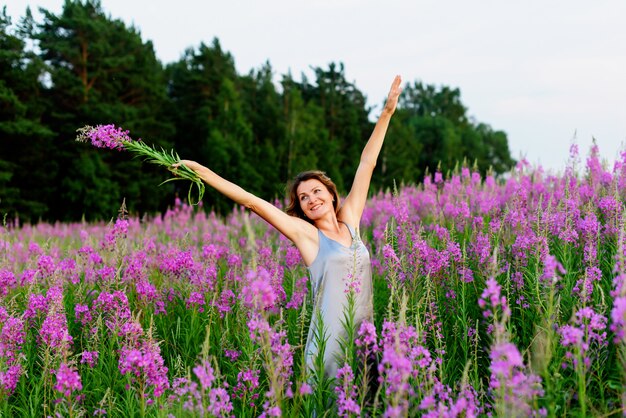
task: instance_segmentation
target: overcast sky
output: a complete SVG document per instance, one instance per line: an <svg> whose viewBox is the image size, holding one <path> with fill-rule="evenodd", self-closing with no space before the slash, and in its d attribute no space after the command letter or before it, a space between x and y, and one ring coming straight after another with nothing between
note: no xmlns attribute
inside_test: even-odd
<svg viewBox="0 0 626 418"><path fill-rule="evenodd" d="M102 0L104 11L138 28L145 40L152 40L158 57L165 63L177 60L185 49L219 38L222 48L233 55L238 72L243 75L269 61L275 72L277 80L289 70L299 80L301 72L311 76L311 67L326 67L331 62L344 62L347 78L368 97L369 105L376 106L371 116L377 116L394 75L399 73L406 80L459 88L470 116L508 134L510 148L515 159L522 157L551 171L563 171L573 140L585 156L594 136L605 159L612 164L626 141L626 1L538 0L514 1L418 0L230 0L226 1ZM30 4L34 12L39 5L57 14L62 10L63 0L8 0L7 12L16 21Z"/></svg>

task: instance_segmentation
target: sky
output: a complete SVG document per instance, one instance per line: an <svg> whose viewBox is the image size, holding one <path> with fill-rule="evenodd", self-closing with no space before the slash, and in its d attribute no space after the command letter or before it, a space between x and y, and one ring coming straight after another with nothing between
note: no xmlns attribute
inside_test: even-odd
<svg viewBox="0 0 626 418"><path fill-rule="evenodd" d="M276 82L289 71L298 80L303 73L312 79L312 67L326 68L330 62L344 63L346 78L365 94L375 119L380 111L393 77L399 73L405 82L420 82L460 89L462 101L471 118L507 133L512 156L556 173L564 171L572 143L578 144L583 162L594 137L604 158L611 167L626 142L626 1L540 0L513 1L505 0L307 0L204 0L101 0L107 14L139 29L144 40L152 41L158 58L164 63L178 61L185 49L218 39L223 49L231 53L239 74L245 74L269 61L274 71ZM15 20L22 16L27 6L36 11L39 6L57 14L62 10L63 0L10 0L6 5L8 14Z"/></svg>

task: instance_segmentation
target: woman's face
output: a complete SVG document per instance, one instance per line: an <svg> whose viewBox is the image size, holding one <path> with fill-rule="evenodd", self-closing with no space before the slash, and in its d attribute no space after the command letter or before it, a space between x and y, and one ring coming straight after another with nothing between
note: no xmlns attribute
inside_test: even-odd
<svg viewBox="0 0 626 418"><path fill-rule="evenodd" d="M329 192L327 188L323 183L316 179L310 179L300 183L297 188L297 196L300 206L307 218L308 218L314 221L320 218L329 212L334 213L333 200L333 195Z"/></svg>

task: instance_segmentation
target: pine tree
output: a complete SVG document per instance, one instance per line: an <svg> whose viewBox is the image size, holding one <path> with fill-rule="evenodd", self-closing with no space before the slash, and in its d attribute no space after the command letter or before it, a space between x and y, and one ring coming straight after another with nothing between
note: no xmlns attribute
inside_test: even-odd
<svg viewBox="0 0 626 418"><path fill-rule="evenodd" d="M7 15L5 6L0 17L0 215L32 222L47 216L48 210L46 202L51 196L51 179L56 170L56 163L49 158L52 150L51 138L52 132L41 123L43 108L39 78L43 71L43 65L36 55L26 49L27 30L32 20L29 9L21 24L16 28L11 25L11 20Z"/></svg>
<svg viewBox="0 0 626 418"><path fill-rule="evenodd" d="M167 191L155 187L154 177L167 179L167 173L115 152L108 153L78 146L74 141L77 128L87 125L114 123L128 129L133 137L141 137L151 143L167 147L174 131L164 114L166 99L166 86L163 71L150 42L144 42L136 29L106 15L98 1L88 0L84 2L67 0L59 17L43 9L44 18L36 35L43 58L49 67L51 85L47 92L50 105L46 117L49 126L57 135L55 139L56 158L59 164L57 194L61 199L51 205L51 216L60 219L77 219L83 214L89 219L108 219L114 216L124 197L131 212L155 211L162 206Z"/></svg>

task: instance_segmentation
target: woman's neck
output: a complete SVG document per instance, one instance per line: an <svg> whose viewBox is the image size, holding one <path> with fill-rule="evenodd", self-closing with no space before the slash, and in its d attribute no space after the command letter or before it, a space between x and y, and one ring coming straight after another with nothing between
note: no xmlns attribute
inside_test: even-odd
<svg viewBox="0 0 626 418"><path fill-rule="evenodd" d="M320 230L325 231L336 233L340 231L340 227L339 222L340 222L334 214L330 214L327 217L317 220L314 225Z"/></svg>

